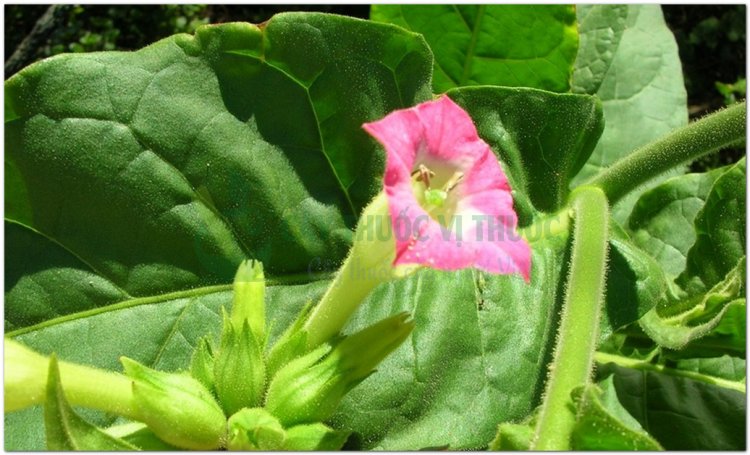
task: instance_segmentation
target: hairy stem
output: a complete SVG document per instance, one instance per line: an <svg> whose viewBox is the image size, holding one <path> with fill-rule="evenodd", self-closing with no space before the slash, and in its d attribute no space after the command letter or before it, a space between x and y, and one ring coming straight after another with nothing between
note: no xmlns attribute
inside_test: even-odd
<svg viewBox="0 0 750 455"><path fill-rule="evenodd" d="M629 155L618 161L591 180L586 184L601 187L612 205L631 191L655 177L673 168L723 148L744 141L746 134L746 102L741 102L712 114L672 132L666 136L639 148Z"/></svg>
<svg viewBox="0 0 750 455"><path fill-rule="evenodd" d="M609 206L604 193L599 188L584 186L574 191L571 195L573 218L573 239L570 269L559 330L552 364L549 369L549 375L544 398L532 443L531 450L569 450L571 433L575 423L575 415L570 407L572 390L590 380L599 332L599 322L604 296L607 261L609 226Z"/></svg>

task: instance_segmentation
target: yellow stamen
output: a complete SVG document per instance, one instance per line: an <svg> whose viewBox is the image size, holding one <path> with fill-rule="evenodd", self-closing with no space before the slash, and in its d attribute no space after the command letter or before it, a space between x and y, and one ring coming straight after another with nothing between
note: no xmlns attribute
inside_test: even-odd
<svg viewBox="0 0 750 455"><path fill-rule="evenodd" d="M446 184L444 188L444 192L449 192L453 190L463 179L464 177L464 173L459 171L456 171L450 179Z"/></svg>
<svg viewBox="0 0 750 455"><path fill-rule="evenodd" d="M417 170L412 173L412 176L417 175L416 181L424 181L426 188L430 188L430 178L435 176L435 173L428 168L424 164L420 164Z"/></svg>

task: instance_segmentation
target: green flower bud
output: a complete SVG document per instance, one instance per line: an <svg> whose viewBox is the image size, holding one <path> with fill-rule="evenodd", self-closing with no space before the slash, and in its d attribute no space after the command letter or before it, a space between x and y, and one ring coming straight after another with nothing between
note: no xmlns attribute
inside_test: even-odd
<svg viewBox="0 0 750 455"><path fill-rule="evenodd" d="M211 346L210 337L207 336L200 339L191 359L190 369L191 375L199 381L210 391L214 391L214 361L213 350Z"/></svg>
<svg viewBox="0 0 750 455"><path fill-rule="evenodd" d="M265 282L262 262L249 260L241 263L235 276L233 288L234 292L231 314L231 319L235 327L241 327L246 320L255 338L263 342L265 335Z"/></svg>
<svg viewBox="0 0 750 455"><path fill-rule="evenodd" d="M284 450L285 430L277 419L263 408L245 408L233 415L228 421L229 437L227 446L229 450L277 451Z"/></svg>
<svg viewBox="0 0 750 455"><path fill-rule="evenodd" d="M323 421L330 417L345 394L374 371L376 366L408 337L415 323L408 321L408 313L403 313L381 321L340 341L326 354L327 349L325 344L308 354L289 363L279 370L271 382L266 400L266 408L287 427L299 424Z"/></svg>
<svg viewBox="0 0 750 455"><path fill-rule="evenodd" d="M286 438L283 450L292 451L337 451L341 449L349 436L350 432L334 430L327 426L321 423L316 423L312 424L299 425L289 428L286 432Z"/></svg>
<svg viewBox="0 0 750 455"><path fill-rule="evenodd" d="M253 334L246 319L238 330L230 319L224 314L224 324L220 348L214 362L214 379L217 396L228 416L244 408L260 406L265 388L265 368L261 345L259 341Z"/></svg>
<svg viewBox="0 0 750 455"><path fill-rule="evenodd" d="M224 440L226 428L226 419L222 410L209 391L197 380L185 374L177 374L161 372L146 367L131 359L123 357L121 361L127 374L133 381L133 401L141 421L147 424L156 435L164 441L180 448L200 450L208 450L220 448Z"/></svg>

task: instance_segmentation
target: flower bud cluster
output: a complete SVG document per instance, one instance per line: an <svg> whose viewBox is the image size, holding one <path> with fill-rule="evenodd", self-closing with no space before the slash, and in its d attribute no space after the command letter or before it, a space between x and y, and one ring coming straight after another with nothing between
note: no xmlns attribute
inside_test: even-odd
<svg viewBox="0 0 750 455"><path fill-rule="evenodd" d="M408 337L414 325L406 312L383 320L354 334L329 340L314 348L309 348L304 325L310 312L310 304L303 309L298 318L266 354L265 294L262 264L254 262L244 262L235 277L233 306L230 314L223 312L223 325L217 347L209 336L199 340L190 364L190 374L158 372L127 358L122 359L126 374L133 380L133 394L137 414L159 438L179 448L205 450L223 447L233 450L338 450L344 443L349 434L329 428L323 422L330 418L345 394L375 371L376 366Z"/></svg>

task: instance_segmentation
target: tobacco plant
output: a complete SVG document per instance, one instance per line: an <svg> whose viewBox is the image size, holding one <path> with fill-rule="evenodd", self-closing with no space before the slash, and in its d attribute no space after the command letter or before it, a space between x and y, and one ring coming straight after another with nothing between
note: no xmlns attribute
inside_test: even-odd
<svg viewBox="0 0 750 455"><path fill-rule="evenodd" d="M319 13L283 13L262 24L232 23L201 26L193 35L177 34L138 51L59 55L27 67L5 82L5 450L328 450L349 449L716 450L745 448L745 160L701 174L685 174L685 164L725 147L745 144L745 101L689 124L678 50L657 5L407 5L375 5L369 21Z"/></svg>

